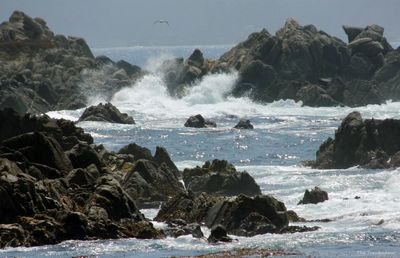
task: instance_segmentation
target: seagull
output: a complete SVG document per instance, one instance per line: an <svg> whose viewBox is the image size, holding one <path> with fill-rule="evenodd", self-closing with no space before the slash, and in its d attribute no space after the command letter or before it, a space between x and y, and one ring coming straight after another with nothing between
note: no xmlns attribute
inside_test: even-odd
<svg viewBox="0 0 400 258"><path fill-rule="evenodd" d="M167 24L169 27L169 22L166 20L156 20L158 21L154 21L153 24L153 25L158 23L162 24L163 23Z"/></svg>

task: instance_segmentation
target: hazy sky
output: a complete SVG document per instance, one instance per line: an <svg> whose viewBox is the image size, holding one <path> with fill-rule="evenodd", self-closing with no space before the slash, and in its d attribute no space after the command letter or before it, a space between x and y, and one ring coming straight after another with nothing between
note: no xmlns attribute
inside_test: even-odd
<svg viewBox="0 0 400 258"><path fill-rule="evenodd" d="M13 10L19 9L26 12L31 16L44 18L52 30L58 34L72 35L84 37L91 47L143 45L188 45L211 44L232 44L244 40L251 32L258 31L264 28L273 33L284 24L285 19L292 16L304 25L312 23L324 31L341 38L346 39L341 27L344 24L362 26L375 23L384 27L387 38L391 41L400 41L400 0L195 0L51 0L0 0L0 20L4 21L8 19ZM169 20L169 26L165 24L154 24L154 20Z"/></svg>

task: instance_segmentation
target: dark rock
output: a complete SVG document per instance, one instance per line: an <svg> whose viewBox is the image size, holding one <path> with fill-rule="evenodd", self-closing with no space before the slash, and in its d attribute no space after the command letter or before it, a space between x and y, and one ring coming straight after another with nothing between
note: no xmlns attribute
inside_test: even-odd
<svg viewBox="0 0 400 258"><path fill-rule="evenodd" d="M209 209L218 202L224 199L224 197L214 197L203 193L196 197L194 194L190 192L183 192L174 196L174 197L163 203L160 210L154 220L159 221L165 222L169 222L177 219L181 219L189 223L200 223L204 222L206 216Z"/></svg>
<svg viewBox="0 0 400 258"><path fill-rule="evenodd" d="M178 169L171 159L170 156L165 148L157 146L156 149L155 155L154 156L154 160L161 165L163 163L165 163L168 167L169 168L179 174L179 170Z"/></svg>
<svg viewBox="0 0 400 258"><path fill-rule="evenodd" d="M348 37L348 41L349 43L353 41L363 30L364 29L360 27L344 26L343 25L343 30L344 30Z"/></svg>
<svg viewBox="0 0 400 258"><path fill-rule="evenodd" d="M22 116L10 109L3 110L0 110L0 126L0 141L22 134L30 132L44 132L54 137L65 150L68 149L64 142L64 137L76 137L79 141L83 141L89 144L93 144L93 138L88 134L84 133L83 129L75 126L73 122L67 120L61 119L58 120L49 118L48 116L35 116L28 114Z"/></svg>
<svg viewBox="0 0 400 258"><path fill-rule="evenodd" d="M396 152L400 151L400 136L397 131L400 126L399 120L391 119L380 120L372 119L363 120L360 113L356 112L352 112L344 119L335 134L335 139L330 138L323 143L317 152L317 156L314 167L319 168L346 168L358 165L365 166L371 168L384 168L392 166L388 161L392 156L395 157Z"/></svg>
<svg viewBox="0 0 400 258"><path fill-rule="evenodd" d="M184 126L187 127L201 128L212 127L216 127L216 123L212 121L204 119L199 113L198 115L192 116L185 122Z"/></svg>
<svg viewBox="0 0 400 258"><path fill-rule="evenodd" d="M134 143L130 144L129 144L121 148L118 152L118 153L123 154L129 154L133 155L135 160L144 159L149 160L153 160L153 157L150 150L144 147L142 147Z"/></svg>
<svg viewBox="0 0 400 258"><path fill-rule="evenodd" d="M203 192L213 195L228 196L233 196L241 194L244 194L252 196L261 194L260 188L252 177L246 172L238 172L233 165L224 160L214 160L210 163L208 160L202 167L196 167L192 169L184 169L183 174L183 180L185 183L187 189L193 191L196 196Z"/></svg>
<svg viewBox="0 0 400 258"><path fill-rule="evenodd" d="M129 116L125 113L120 113L120 111L114 106L110 103L103 104L101 103L96 106L92 106L86 109L85 110L79 119L78 122L87 121L97 121L114 123L129 124L135 124L133 118Z"/></svg>
<svg viewBox="0 0 400 258"><path fill-rule="evenodd" d="M250 122L250 120L241 119L238 123L238 124L233 127L236 129L254 129L253 125Z"/></svg>
<svg viewBox="0 0 400 258"><path fill-rule="evenodd" d="M66 152L66 154L70 160L74 168L85 168L92 164L94 165L100 170L103 165L98 154L97 153L92 147L87 144L83 143L78 143L78 144L73 147L73 148Z"/></svg>
<svg viewBox="0 0 400 258"><path fill-rule="evenodd" d="M220 202L216 204L208 211L206 219L206 225L210 227L220 224L226 227L227 232L234 235L251 236L268 233L276 233L288 226L288 218L285 205L271 196L266 195L264 196L248 197L244 195L239 195L237 198Z"/></svg>
<svg viewBox="0 0 400 258"><path fill-rule="evenodd" d="M222 225L218 224L218 225L213 226L211 230L211 233L208 239L207 239L209 243L226 242L230 242L233 240L227 234L226 228Z"/></svg>
<svg viewBox="0 0 400 258"><path fill-rule="evenodd" d="M288 210L287 212L288 218L290 222L305 222L307 221L303 218L299 216L298 215L295 211L291 210Z"/></svg>
<svg viewBox="0 0 400 258"><path fill-rule="evenodd" d="M123 60L121 60L116 63L116 64L118 68L123 69L124 69L127 74L127 75L131 76L140 72L141 70L141 68L135 65L133 65Z"/></svg>
<svg viewBox="0 0 400 258"><path fill-rule="evenodd" d="M153 203L158 206L160 201L165 201L176 194L183 191L183 186L179 181L175 171L172 170L164 163L160 165L154 162L140 159L134 164L134 168L125 175L122 182L123 188L136 202L141 207L145 206L145 203Z"/></svg>
<svg viewBox="0 0 400 258"><path fill-rule="evenodd" d="M41 133L36 132L34 133L28 133L13 137L3 141L1 145L4 146L13 151L17 151L24 155L26 159L33 163L37 163L45 165L54 168L64 172L64 173L71 170L72 166L70 161L64 153L61 147L57 141L52 137L48 137Z"/></svg>
<svg viewBox="0 0 400 258"><path fill-rule="evenodd" d="M328 193L318 187L316 187L310 191L308 189L305 191L303 199L301 201L300 200L298 204L307 204L311 203L312 204L316 204L320 202L325 202L323 201L328 200Z"/></svg>

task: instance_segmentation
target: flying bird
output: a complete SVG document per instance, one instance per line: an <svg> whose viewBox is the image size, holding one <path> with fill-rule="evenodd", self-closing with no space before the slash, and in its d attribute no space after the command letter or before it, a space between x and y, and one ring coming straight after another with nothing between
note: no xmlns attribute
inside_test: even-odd
<svg viewBox="0 0 400 258"><path fill-rule="evenodd" d="M169 24L168 20L157 20L153 22L153 25L159 23L159 24L163 24L163 23L169 26Z"/></svg>

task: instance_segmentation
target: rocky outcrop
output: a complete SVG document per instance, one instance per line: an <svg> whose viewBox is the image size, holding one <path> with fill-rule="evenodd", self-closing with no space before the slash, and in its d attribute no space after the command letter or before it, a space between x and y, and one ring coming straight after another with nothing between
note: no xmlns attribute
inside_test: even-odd
<svg viewBox="0 0 400 258"><path fill-rule="evenodd" d="M185 122L184 126L186 127L203 128L212 127L216 127L216 123L213 121L204 119L200 114L197 114L197 115L189 117L187 121Z"/></svg>
<svg viewBox="0 0 400 258"><path fill-rule="evenodd" d="M56 109L75 109L85 107L87 92L98 92L108 97L122 87L130 85L141 74L140 69L123 62L105 64L94 57L84 38L66 37L62 35L55 35L49 28L44 20L40 18L33 18L20 11L15 11L7 21L0 24L0 59L4 62L0 62L0 109L12 108L21 113L42 113ZM105 79L99 80L102 74Z"/></svg>
<svg viewBox="0 0 400 258"><path fill-rule="evenodd" d="M130 155L120 154L119 158L121 166L112 167L117 163L110 162L117 154L107 152L105 149L91 145L93 139L72 123L64 120L51 119L46 116L36 117L31 115L19 116L12 110L0 111L1 120L5 122L0 124L1 139L0 148L0 203L0 248L12 246L29 246L51 244L55 244L65 240L76 239L82 240L119 238L126 237L149 238L163 237L163 232L155 229L150 222L146 220L140 212L131 196L123 186L121 178L117 176L125 172L123 168L133 161Z"/></svg>
<svg viewBox="0 0 400 258"><path fill-rule="evenodd" d="M122 161L127 158L122 155L129 155L127 161L129 161L119 165L120 168L124 170L124 173L121 180L123 187L139 207L143 208L147 207L158 208L163 201L167 201L171 197L184 191L184 187L180 181L180 172L171 159L165 148L157 147L153 157L150 150L132 143L122 148L121 149L116 157L120 156Z"/></svg>
<svg viewBox="0 0 400 258"><path fill-rule="evenodd" d="M241 43L223 55L219 61L227 63L231 67L236 68L240 73L240 78L233 92L234 96L241 96L247 92L253 99L266 102L282 99L293 99L297 101L302 101L305 106L335 106L339 105L356 106L381 103L384 98L379 90L380 85L372 78L377 70L384 65L383 59L392 49L383 36L383 29L375 24L364 29L344 27L351 40L348 44L319 30L313 25L302 26L292 19L288 19L284 26L273 36L265 30L251 34L247 40Z"/></svg>
<svg viewBox="0 0 400 258"><path fill-rule="evenodd" d="M100 103L96 106L91 106L85 109L85 110L79 119L78 122L87 121L94 121L114 123L127 124L135 124L135 122L133 118L132 117L125 113L121 113L117 108L110 103L109 102L105 104Z"/></svg>
<svg viewBox="0 0 400 258"><path fill-rule="evenodd" d="M302 200L300 200L298 204L316 204L328 200L328 193L318 187L315 187L315 188L309 191L308 188L305 192Z"/></svg>
<svg viewBox="0 0 400 258"><path fill-rule="evenodd" d="M254 129L254 127L251 123L250 120L241 119L234 127L236 129Z"/></svg>
<svg viewBox="0 0 400 258"><path fill-rule="evenodd" d="M203 58L203 54L199 49L195 49L188 59L178 58L172 60L168 60L163 63L161 67L161 70L164 75L164 81L166 82L169 93L173 96L180 97L185 95L186 89L192 85L195 81L200 79L209 72L213 72L216 66L217 62Z"/></svg>
<svg viewBox="0 0 400 258"><path fill-rule="evenodd" d="M311 228L307 227L289 226L288 214L285 205L269 195L250 197L244 195L240 195L234 198L224 197L216 197L203 193L196 197L191 191L177 195L163 204L155 220L165 222L169 225L173 225L173 232L177 232L178 222L182 225L189 225L195 223L204 224L211 229L220 228L214 233L225 232L229 234L245 236L253 236L258 234L273 233L286 233L310 231L319 229L316 227ZM215 236L208 240L212 242L223 240ZM225 236L225 234L216 234L220 236Z"/></svg>
<svg viewBox="0 0 400 258"><path fill-rule="evenodd" d="M174 95L180 96L185 95L187 88L191 86L193 81L197 80L206 74L234 69L239 72L239 77L231 94L236 97L246 96L261 102L270 102L282 99L291 99L302 102L305 106L360 106L368 104L379 104L388 99L400 99L400 93L397 86L400 78L398 66L399 51L392 48L384 36L384 29L377 25L371 25L364 28L345 26L343 28L348 36L348 43L330 35L312 25L301 26L298 22L291 18L286 21L284 26L273 35L266 30L254 33L213 62L204 60L197 49L186 62L182 59L167 62L167 78L171 77L168 85ZM177 79L178 77L191 79Z"/></svg>
<svg viewBox="0 0 400 258"><path fill-rule="evenodd" d="M382 168L395 167L399 166L398 159L400 148L400 120L392 119L379 120L377 119L367 119L363 120L359 112L352 112L344 118L341 124L335 133L334 139L328 138L320 147L316 154L316 159L312 166L316 168L328 169L333 168L347 168L358 165L370 168Z"/></svg>
<svg viewBox="0 0 400 258"><path fill-rule="evenodd" d="M214 160L211 162L207 161L202 167L196 167L192 169L184 168L183 175L183 180L187 189L192 191L196 196L204 192L211 195L220 196L233 196L241 194L252 196L261 194L261 190L253 178L246 172L238 172L233 165L224 160Z"/></svg>

